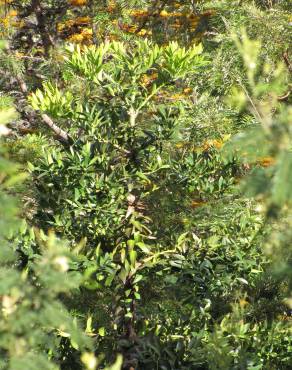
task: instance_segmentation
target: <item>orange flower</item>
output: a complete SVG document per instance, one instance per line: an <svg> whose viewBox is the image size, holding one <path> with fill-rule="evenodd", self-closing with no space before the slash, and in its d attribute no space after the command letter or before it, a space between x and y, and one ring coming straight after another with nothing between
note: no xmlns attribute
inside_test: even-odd
<svg viewBox="0 0 292 370"><path fill-rule="evenodd" d="M271 166L275 164L275 159L271 157L265 157L261 158L256 162L263 167L267 167Z"/></svg>
<svg viewBox="0 0 292 370"><path fill-rule="evenodd" d="M11 17L16 17L18 14L19 13L15 10L12 10L7 14Z"/></svg>
<svg viewBox="0 0 292 370"><path fill-rule="evenodd" d="M221 149L223 145L223 142L219 140L214 140L213 142L213 146L218 149Z"/></svg>
<svg viewBox="0 0 292 370"><path fill-rule="evenodd" d="M199 16L195 14L191 14L188 16L189 20L196 21L194 20L199 21L200 20L200 16Z"/></svg>
<svg viewBox="0 0 292 370"><path fill-rule="evenodd" d="M133 25L126 24L122 24L118 26L121 27L119 28L126 32L133 33L135 33L136 29L137 31L137 26Z"/></svg>
<svg viewBox="0 0 292 370"><path fill-rule="evenodd" d="M109 13L113 13L116 8L116 6L109 6L108 5L107 10Z"/></svg>
<svg viewBox="0 0 292 370"><path fill-rule="evenodd" d="M206 151L210 149L211 147L215 147L217 149L221 149L221 148L223 145L223 141L214 139L215 140L209 140L205 141L203 145L200 149L204 151Z"/></svg>
<svg viewBox="0 0 292 370"><path fill-rule="evenodd" d="M205 203L206 205L206 202L201 200L192 200L190 205L192 209L193 208L197 208L203 206Z"/></svg>
<svg viewBox="0 0 292 370"><path fill-rule="evenodd" d="M209 141L206 141L203 145L202 147L203 151L208 151L206 150L210 149L211 145L212 146Z"/></svg>
<svg viewBox="0 0 292 370"><path fill-rule="evenodd" d="M75 6L83 6L87 4L87 0L69 0L69 4Z"/></svg>
<svg viewBox="0 0 292 370"><path fill-rule="evenodd" d="M190 24L191 28L196 28L198 26L199 22L200 21L194 20L196 21L191 21Z"/></svg>
<svg viewBox="0 0 292 370"><path fill-rule="evenodd" d="M216 10L212 9L214 10L210 9L212 10L209 10L201 14L201 15L205 17L209 17L215 15L216 14Z"/></svg>

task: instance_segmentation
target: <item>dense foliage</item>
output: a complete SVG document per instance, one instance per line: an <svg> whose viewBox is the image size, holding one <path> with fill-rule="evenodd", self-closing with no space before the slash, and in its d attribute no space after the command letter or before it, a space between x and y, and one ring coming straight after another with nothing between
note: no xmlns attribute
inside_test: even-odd
<svg viewBox="0 0 292 370"><path fill-rule="evenodd" d="M0 238L1 242L0 265L0 369L153 369L178 370L201 369L288 369L292 367L291 304L291 197L292 183L291 128L291 63L290 58L291 20L289 1L273 0L252 1L130 0L103 1L85 0L56 1L28 0L2 0L0 4L1 59L0 132Z"/></svg>

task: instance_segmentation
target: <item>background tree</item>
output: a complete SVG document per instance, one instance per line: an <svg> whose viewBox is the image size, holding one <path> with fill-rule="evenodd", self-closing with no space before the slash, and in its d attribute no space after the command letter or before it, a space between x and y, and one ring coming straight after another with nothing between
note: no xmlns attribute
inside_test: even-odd
<svg viewBox="0 0 292 370"><path fill-rule="evenodd" d="M4 152L20 164L16 169L5 161L2 166L5 200L8 193L17 195L21 202L22 228L12 219L13 233L2 238L10 260L2 259L14 278L9 286L3 285L3 351L6 362L3 367L17 368L28 361L52 368L59 365L62 369L101 368L115 361L116 353L122 353L124 369L291 369L290 280L290 138L291 64L289 54L289 2L209 1L72 1L3 1L2 35L8 42L1 53L1 106L6 109L14 103L18 114L8 124L9 134L1 142ZM12 183L6 173L18 174L20 169L29 173L24 182ZM15 353L18 337L19 332L24 341ZM62 278L64 285L57 284Z"/></svg>

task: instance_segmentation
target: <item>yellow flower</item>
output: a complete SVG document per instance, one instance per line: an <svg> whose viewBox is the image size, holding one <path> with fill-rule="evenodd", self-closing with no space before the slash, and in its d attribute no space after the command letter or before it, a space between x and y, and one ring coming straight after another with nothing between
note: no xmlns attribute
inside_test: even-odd
<svg viewBox="0 0 292 370"><path fill-rule="evenodd" d="M180 24L173 24L169 26L172 28L177 29L178 29L182 27L182 25Z"/></svg>
<svg viewBox="0 0 292 370"><path fill-rule="evenodd" d="M116 1L114 0L109 0L108 3L109 6L112 7L116 7Z"/></svg>
<svg viewBox="0 0 292 370"><path fill-rule="evenodd" d="M20 28L24 27L25 23L24 20L19 20L21 21L17 21L11 22L11 26L15 27L16 28Z"/></svg>
<svg viewBox="0 0 292 370"><path fill-rule="evenodd" d="M16 54L14 54L16 58L22 58L24 55L24 53L18 52L18 51L14 53Z"/></svg>
<svg viewBox="0 0 292 370"><path fill-rule="evenodd" d="M162 10L159 14L159 16L163 18L172 17L180 17L184 16L184 14L180 12L169 13L165 10Z"/></svg>
<svg viewBox="0 0 292 370"><path fill-rule="evenodd" d="M1 26L1 23L4 28L8 28L8 27L10 24L10 19L7 17L3 17L5 18L0 18L0 24Z"/></svg>
<svg viewBox="0 0 292 370"><path fill-rule="evenodd" d="M183 90L184 94L191 94L193 91L193 89L189 87L190 88L186 88Z"/></svg>
<svg viewBox="0 0 292 370"><path fill-rule="evenodd" d="M61 32L63 30L65 30L63 29L67 26L63 23L58 23L57 26L57 32Z"/></svg>
<svg viewBox="0 0 292 370"><path fill-rule="evenodd" d="M130 16L137 17L144 17L149 15L149 12L146 10L132 10L129 12Z"/></svg>
<svg viewBox="0 0 292 370"><path fill-rule="evenodd" d="M111 41L115 41L119 39L119 37L118 36L114 34L110 34L108 37L108 40Z"/></svg>
<svg viewBox="0 0 292 370"><path fill-rule="evenodd" d="M92 29L88 28L84 28L81 33L82 37L83 35L84 40L88 40L92 39L93 32Z"/></svg>
<svg viewBox="0 0 292 370"><path fill-rule="evenodd" d="M84 37L82 34L74 34L67 38L68 41L72 42L81 43L83 41Z"/></svg>
<svg viewBox="0 0 292 370"><path fill-rule="evenodd" d="M182 17L185 15L183 13L179 12L174 12L176 13L171 13L170 16L175 17Z"/></svg>
<svg viewBox="0 0 292 370"><path fill-rule="evenodd" d="M142 85L147 86L152 83L156 78L157 80L158 74L159 73L155 72L149 75L146 74L142 75L141 80Z"/></svg>
<svg viewBox="0 0 292 370"><path fill-rule="evenodd" d="M84 35L92 35L93 33L92 29L90 28L84 28L81 33Z"/></svg>
<svg viewBox="0 0 292 370"><path fill-rule="evenodd" d="M115 1L111 0L113 1L109 1L108 6L107 8L106 8L109 13L115 12L114 11L116 8L117 7Z"/></svg>
<svg viewBox="0 0 292 370"><path fill-rule="evenodd" d="M71 27L76 23L72 20L67 20L65 23L65 27Z"/></svg>
<svg viewBox="0 0 292 370"><path fill-rule="evenodd" d="M137 34L137 35L142 36L151 35L152 33L152 31L151 30L147 31L146 29L141 29Z"/></svg>
<svg viewBox="0 0 292 370"><path fill-rule="evenodd" d="M165 10L163 10L159 13L160 17L168 17L169 15L169 13Z"/></svg>
<svg viewBox="0 0 292 370"><path fill-rule="evenodd" d="M79 25L87 24L90 23L91 19L90 17L86 16L84 17L78 17L74 20L74 24Z"/></svg>
<svg viewBox="0 0 292 370"><path fill-rule="evenodd" d="M185 98L185 95L184 94L176 93L178 94L174 94L169 97L169 99L174 101Z"/></svg>
<svg viewBox="0 0 292 370"><path fill-rule="evenodd" d="M240 298L239 304L241 308L243 308L250 303L243 298L241 300Z"/></svg>

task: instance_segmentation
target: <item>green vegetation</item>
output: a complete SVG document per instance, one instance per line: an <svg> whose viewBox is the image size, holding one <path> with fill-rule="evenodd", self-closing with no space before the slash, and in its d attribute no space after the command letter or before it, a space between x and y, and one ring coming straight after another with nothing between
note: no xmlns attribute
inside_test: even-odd
<svg viewBox="0 0 292 370"><path fill-rule="evenodd" d="M290 55L291 19L288 1L175 1L119 0L115 1L73 0L68 1L4 0L0 2L1 61L0 122L0 276L0 369L125 370L256 369L283 370L292 368L291 314L292 310L291 235L292 188L291 79L292 64Z"/></svg>

